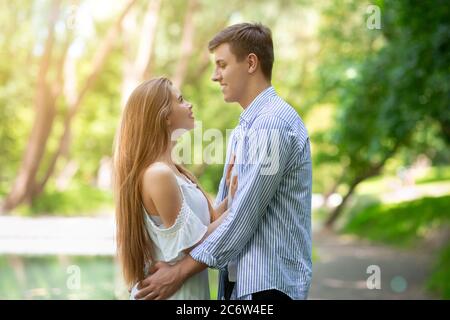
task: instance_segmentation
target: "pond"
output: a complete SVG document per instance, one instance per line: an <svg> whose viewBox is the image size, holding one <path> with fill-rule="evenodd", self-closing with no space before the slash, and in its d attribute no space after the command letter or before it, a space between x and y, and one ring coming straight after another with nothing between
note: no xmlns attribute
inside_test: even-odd
<svg viewBox="0 0 450 320"><path fill-rule="evenodd" d="M122 280L120 271L117 261L111 256L86 256L52 255L39 256L25 255L0 255L0 299L30 299L35 300L42 299L99 300L128 299L128 292ZM216 300L217 290L217 270L210 270L210 282L211 298Z"/></svg>

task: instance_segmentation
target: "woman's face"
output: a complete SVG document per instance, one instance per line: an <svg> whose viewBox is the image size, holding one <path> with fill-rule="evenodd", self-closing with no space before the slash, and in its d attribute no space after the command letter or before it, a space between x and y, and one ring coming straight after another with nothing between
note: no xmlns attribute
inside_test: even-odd
<svg viewBox="0 0 450 320"><path fill-rule="evenodd" d="M180 91L176 88L172 86L172 108L171 112L168 117L168 124L172 132L176 130L192 130L194 127L194 121L195 121L192 110L192 104L185 100L182 95Z"/></svg>

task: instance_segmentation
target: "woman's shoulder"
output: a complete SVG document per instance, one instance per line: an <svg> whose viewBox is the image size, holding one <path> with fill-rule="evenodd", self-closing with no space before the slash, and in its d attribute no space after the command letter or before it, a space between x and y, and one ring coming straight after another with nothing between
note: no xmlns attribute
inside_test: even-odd
<svg viewBox="0 0 450 320"><path fill-rule="evenodd" d="M144 186L147 182L151 182L151 186L156 184L159 185L161 184L170 186L171 185L176 186L176 182L177 182L175 174L169 166L163 162L155 162L146 168L144 172L143 178Z"/></svg>
<svg viewBox="0 0 450 320"><path fill-rule="evenodd" d="M170 167L163 163L158 162L151 165L145 170L142 183L144 203L146 198L151 200L151 202L155 205L156 213L162 218L163 222L166 226L172 226L182 206L183 196L179 187L175 174Z"/></svg>
<svg viewBox="0 0 450 320"><path fill-rule="evenodd" d="M179 190L179 188L175 173L173 171L168 165L162 162L155 162L146 168L143 175L143 189L150 192L155 189L159 189L172 190L175 192Z"/></svg>
<svg viewBox="0 0 450 320"><path fill-rule="evenodd" d="M174 176L174 173L170 167L169 166L169 165L164 162L160 161L156 161L158 162L154 162L148 166L145 170L146 174L173 174Z"/></svg>

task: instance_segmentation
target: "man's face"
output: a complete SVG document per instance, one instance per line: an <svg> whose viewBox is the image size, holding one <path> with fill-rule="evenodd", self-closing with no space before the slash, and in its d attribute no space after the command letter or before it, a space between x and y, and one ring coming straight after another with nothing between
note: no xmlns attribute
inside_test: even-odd
<svg viewBox="0 0 450 320"><path fill-rule="evenodd" d="M224 96L224 100L227 102L240 102L245 95L249 76L248 71L248 65L246 59L244 59L240 62L238 62L236 56L231 51L229 43L223 43L213 51L215 64L215 69L212 77L212 81L217 81L221 86L222 92Z"/></svg>

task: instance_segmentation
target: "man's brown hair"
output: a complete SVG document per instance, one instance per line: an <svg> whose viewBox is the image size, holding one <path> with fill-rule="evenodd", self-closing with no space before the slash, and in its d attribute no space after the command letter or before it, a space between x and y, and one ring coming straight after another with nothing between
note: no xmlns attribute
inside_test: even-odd
<svg viewBox="0 0 450 320"><path fill-rule="evenodd" d="M241 61L251 53L255 54L258 58L261 66L262 71L267 80L271 80L274 57L272 37L270 29L259 23L252 24L250 23L240 23L228 27L221 31L209 42L208 47L209 51L212 52L219 46L224 43L229 43L231 51L237 58L238 61Z"/></svg>

